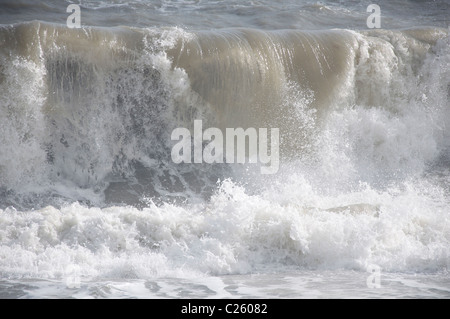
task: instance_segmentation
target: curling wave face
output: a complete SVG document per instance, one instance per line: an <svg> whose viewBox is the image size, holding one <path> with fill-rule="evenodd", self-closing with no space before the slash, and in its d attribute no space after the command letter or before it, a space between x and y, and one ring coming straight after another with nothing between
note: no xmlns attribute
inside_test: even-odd
<svg viewBox="0 0 450 319"><path fill-rule="evenodd" d="M372 262L392 271L443 271L449 263L450 119L450 51L448 30L437 28L421 28L398 31L381 30L360 32L345 30L311 31L265 31L250 29L226 29L211 31L188 31L178 28L86 27L72 30L62 26L37 21L0 27L0 257L0 274L7 277L60 278L69 265L77 265L86 278L138 278L195 273L234 274L281 266L363 269ZM202 119L209 127L267 127L280 129L281 168L278 174L261 177L255 165L174 164L171 160L171 131L178 127L192 128L194 119Z"/></svg>

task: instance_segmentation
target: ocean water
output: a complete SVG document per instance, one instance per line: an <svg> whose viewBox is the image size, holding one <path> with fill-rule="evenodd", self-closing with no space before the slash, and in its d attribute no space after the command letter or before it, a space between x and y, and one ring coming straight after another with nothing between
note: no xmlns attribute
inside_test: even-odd
<svg viewBox="0 0 450 319"><path fill-rule="evenodd" d="M238 1L166 0L64 1L0 0L0 298L450 298L450 0L411 0L377 1L381 11L381 28L369 29L367 8L373 1ZM270 175L261 174L262 164L174 163L171 154L175 144L170 135L177 128L193 129L195 120L203 120L203 128L279 128L279 171ZM80 6L80 28L69 28L67 7L74 2Z"/></svg>

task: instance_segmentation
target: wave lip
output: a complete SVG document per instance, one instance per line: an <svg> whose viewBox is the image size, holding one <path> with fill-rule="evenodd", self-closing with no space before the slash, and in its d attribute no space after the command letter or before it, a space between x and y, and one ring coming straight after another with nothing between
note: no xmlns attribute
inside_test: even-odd
<svg viewBox="0 0 450 319"><path fill-rule="evenodd" d="M184 197L188 192L208 194L207 189L215 188L210 181L231 176L227 166L219 172L212 166L177 165L170 160L171 141L170 134L175 127L193 128L194 120L204 119L205 123L220 129L258 127L279 128L281 137L280 151L283 161L289 162L295 159L316 162L325 154L339 152L348 160L357 162L357 171L368 165L376 172L391 167L393 173L406 163L409 170L416 157L418 164L432 160L439 151L442 142L432 130L420 132L427 138L427 149L404 137L422 112L430 114L432 122L438 118L419 106L420 102L427 108L433 103L439 108L446 103L445 71L434 51L441 50L445 57L446 30L431 28L400 31L378 30L360 33L346 30L337 30L308 32L291 30L270 32L246 29L219 30L206 32L187 32L179 28L141 29L124 27L68 29L62 26L35 21L1 28L0 36L1 48L0 88L3 98L0 106L2 126L0 174L5 195L10 191L28 193L53 191L58 188L64 198L73 188L76 199L101 202L124 192L131 199L126 203L137 203L142 195ZM365 134L352 142L352 155L329 147L343 142L330 141L327 130L339 130L335 125L335 112L341 112L350 120L366 121L366 128L360 126L346 127L356 135ZM410 146L393 149L385 143L390 133ZM438 87L431 91L428 81L437 77L424 71L425 67L441 68L432 70L441 76ZM395 127L397 119L404 125ZM440 127L446 127L445 121L441 120Z"/></svg>
<svg viewBox="0 0 450 319"><path fill-rule="evenodd" d="M362 176L370 182L375 178L421 170L445 149L443 128L447 126L444 104L448 101L445 60L449 56L444 45L448 38L446 30L435 28L412 29L401 31L378 30L363 32L336 30L310 32L290 30L269 32L249 29L232 29L203 32L188 32L179 28L161 28L143 29L126 27L69 29L62 26L35 21L0 28L0 90L3 97L0 107L2 126L0 172L3 193L57 193L88 202L102 203L124 192L121 201L139 205L141 196L185 198L197 193L210 197L218 179L241 174L232 167L225 166L218 170L216 166L176 165L170 158L171 143L170 134L177 126L192 129L195 120L204 120L207 125L221 129L233 128L263 127L280 129L280 151L282 162L289 163L298 159L310 169L328 156L337 160L349 170L342 173L352 179ZM419 140L412 140L408 135L415 136L414 127L423 115L433 127L418 130ZM339 128L343 122L347 132ZM435 79L439 85L430 86ZM321 171L328 165L323 162Z"/></svg>

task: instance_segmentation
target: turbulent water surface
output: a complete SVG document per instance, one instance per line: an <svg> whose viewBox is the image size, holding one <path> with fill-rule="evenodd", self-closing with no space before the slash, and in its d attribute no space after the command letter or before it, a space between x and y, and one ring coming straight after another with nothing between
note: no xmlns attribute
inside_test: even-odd
<svg viewBox="0 0 450 319"><path fill-rule="evenodd" d="M0 13L0 297L5 298L193 298L349 298L450 298L450 1L426 1L399 0L378 2L381 10L381 29L367 28L369 1L171 1L167 0L63 1L1 0ZM279 128L280 167L276 174L262 176L259 164L176 164L172 159L172 131L176 128L194 128L194 120L203 120L203 128ZM74 2L81 6L81 28L67 28L67 6Z"/></svg>

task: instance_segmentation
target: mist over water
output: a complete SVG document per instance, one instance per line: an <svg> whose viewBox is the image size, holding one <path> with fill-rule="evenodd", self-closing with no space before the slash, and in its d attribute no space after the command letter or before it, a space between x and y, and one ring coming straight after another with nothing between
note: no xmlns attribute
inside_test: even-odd
<svg viewBox="0 0 450 319"><path fill-rule="evenodd" d="M373 264L382 268L384 292L389 297L449 297L448 275L450 238L450 50L447 1L398 1L381 2L382 29L367 29L367 2L279 2L155 1L80 1L82 29L68 29L65 1L2 1L0 10L0 285L14 297L64 296L117 297L156 296L277 297L334 296L333 288L339 282L344 296L381 297L366 287L367 269ZM203 128L280 128L280 169L275 175L261 175L260 164L173 164L171 131L181 126L193 130L194 120L203 120ZM65 291L68 281L81 285L76 292ZM258 282L265 279L269 292L261 291ZM186 295L174 293L181 286Z"/></svg>

